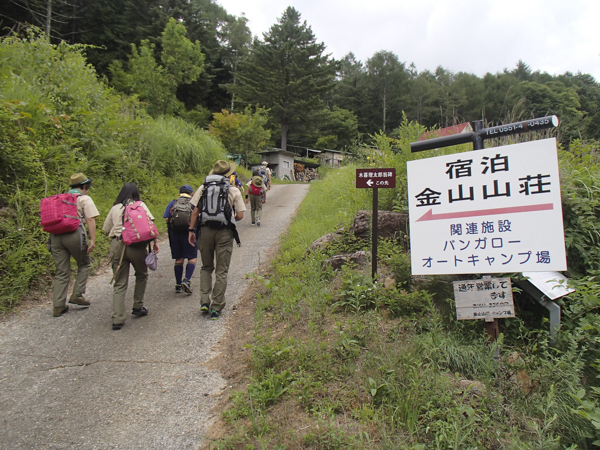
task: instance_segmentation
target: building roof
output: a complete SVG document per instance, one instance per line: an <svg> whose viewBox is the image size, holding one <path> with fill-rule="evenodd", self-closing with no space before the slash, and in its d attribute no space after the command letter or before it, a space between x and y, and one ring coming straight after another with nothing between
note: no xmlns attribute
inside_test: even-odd
<svg viewBox="0 0 600 450"><path fill-rule="evenodd" d="M308 168L317 168L321 166L320 164L316 163L308 162L304 160L296 159L294 159L294 163L298 163L303 165Z"/></svg>
<svg viewBox="0 0 600 450"><path fill-rule="evenodd" d="M474 131L473 130L470 123L468 122L463 123L440 129L433 130L423 133L419 139L420 141L433 138L442 137L458 134Z"/></svg>

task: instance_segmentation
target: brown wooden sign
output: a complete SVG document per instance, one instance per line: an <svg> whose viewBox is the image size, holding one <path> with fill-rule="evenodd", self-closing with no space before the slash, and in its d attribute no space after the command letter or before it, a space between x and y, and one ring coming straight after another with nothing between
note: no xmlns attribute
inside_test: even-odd
<svg viewBox="0 0 600 450"><path fill-rule="evenodd" d="M370 168L368 169L356 169L356 188L395 188L396 184L396 168Z"/></svg>

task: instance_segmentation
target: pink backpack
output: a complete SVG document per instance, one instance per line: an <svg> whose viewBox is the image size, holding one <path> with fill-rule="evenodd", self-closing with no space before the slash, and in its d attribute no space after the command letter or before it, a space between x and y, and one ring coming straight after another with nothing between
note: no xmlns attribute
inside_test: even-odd
<svg viewBox="0 0 600 450"><path fill-rule="evenodd" d="M75 231L80 226L81 222L77 213L77 197L81 194L64 193L66 194L57 194L50 197L43 198L40 205L41 224L44 231L54 234L62 234Z"/></svg>
<svg viewBox="0 0 600 450"><path fill-rule="evenodd" d="M125 244L131 246L144 246L158 237L158 232L156 227L152 221L148 216L145 209L142 205L142 201L136 201L125 206L123 217L123 223L122 238Z"/></svg>

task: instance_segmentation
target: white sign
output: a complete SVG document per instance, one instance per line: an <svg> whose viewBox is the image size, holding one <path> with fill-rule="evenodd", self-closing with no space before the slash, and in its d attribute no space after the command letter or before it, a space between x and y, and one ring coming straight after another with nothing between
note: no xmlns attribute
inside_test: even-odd
<svg viewBox="0 0 600 450"><path fill-rule="evenodd" d="M412 161L407 164L412 275L506 273L530 271L566 271L566 258L556 142L553 138L524 143Z"/></svg>
<svg viewBox="0 0 600 450"><path fill-rule="evenodd" d="M513 298L510 278L486 278L478 280L457 281L453 282L458 320L483 319L490 321L496 318L506 318L515 317Z"/></svg>
<svg viewBox="0 0 600 450"><path fill-rule="evenodd" d="M552 300L554 300L576 291L572 288L568 288L568 278L557 272L524 272L522 275L529 278L529 282L542 292L545 296Z"/></svg>

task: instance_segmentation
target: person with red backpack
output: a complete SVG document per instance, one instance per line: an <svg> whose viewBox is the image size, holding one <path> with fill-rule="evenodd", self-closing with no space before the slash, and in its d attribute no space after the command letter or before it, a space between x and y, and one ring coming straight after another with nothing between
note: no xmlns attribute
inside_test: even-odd
<svg viewBox="0 0 600 450"><path fill-rule="evenodd" d="M69 310L66 301L71 271L71 258L75 259L78 269L69 303L87 307L91 303L83 297L91 267L91 262L89 254L95 248L96 232L95 218L99 216L99 212L88 193L93 181L80 172L70 176L70 190L65 194L56 195L42 200L41 207L42 225L45 231L50 232L49 245L53 260L56 266L56 273L53 291L53 316L57 318ZM88 224L89 234L89 240L86 231L84 223ZM55 220L47 218L54 215Z"/></svg>
<svg viewBox="0 0 600 450"><path fill-rule="evenodd" d="M251 180L247 183L248 189L248 197L250 202L251 210L251 225L255 225L255 223L258 228L261 225L260 218L262 210L262 197L265 191L265 184L261 176L257 175L258 176L253 176Z"/></svg>
<svg viewBox="0 0 600 450"><path fill-rule="evenodd" d="M153 223L154 218L145 204L140 199L139 189L136 184L131 182L124 184L105 220L102 229L108 233L111 240L110 250L114 284L113 295L112 330L121 330L125 320L125 296L128 284L130 265L134 266L136 282L134 290L132 315L139 317L148 315L148 309L143 304L148 275L148 267L146 263L147 249L152 242L154 255L159 252L158 233Z"/></svg>
<svg viewBox="0 0 600 450"><path fill-rule="evenodd" d="M188 241L188 233L192 212L194 207L191 203L191 199L193 192L193 188L189 185L182 185L179 190L179 197L171 201L168 205L163 216L166 220L167 224L172 258L175 260L174 269L176 283L175 288L175 294L183 293L192 294L191 281L197 262L197 258L198 252L197 245L191 246ZM188 261L185 270L185 276L183 278L185 258Z"/></svg>

